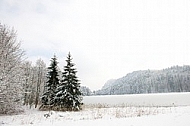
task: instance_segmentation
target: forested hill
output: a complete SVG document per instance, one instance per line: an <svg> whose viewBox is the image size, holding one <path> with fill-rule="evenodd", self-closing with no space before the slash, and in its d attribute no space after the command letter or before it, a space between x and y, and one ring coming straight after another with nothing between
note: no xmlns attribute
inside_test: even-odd
<svg viewBox="0 0 190 126"><path fill-rule="evenodd" d="M173 67L161 70L143 70L137 71L130 73L123 77L115 80L110 80L103 86L101 90L96 91L96 95L112 95L127 94L131 94L150 93L157 93L176 92L190 92L190 68L189 64L184 66L173 66Z"/></svg>

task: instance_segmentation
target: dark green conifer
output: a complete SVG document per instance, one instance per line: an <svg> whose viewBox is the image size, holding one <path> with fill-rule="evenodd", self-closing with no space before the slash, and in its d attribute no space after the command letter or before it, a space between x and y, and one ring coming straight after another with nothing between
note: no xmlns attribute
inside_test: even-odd
<svg viewBox="0 0 190 126"><path fill-rule="evenodd" d="M55 56L51 59L51 63L49 67L48 66L47 82L44 88L45 88L44 91L44 93L42 97L42 106L45 105L53 106L55 103L54 98L55 100L56 89L59 84L58 73L58 66L57 66L58 64L56 56L54 55Z"/></svg>
<svg viewBox="0 0 190 126"><path fill-rule="evenodd" d="M80 110L82 103L82 95L80 89L80 84L78 79L76 75L77 72L75 68L74 67L74 63L72 63L72 60L71 55L69 52L66 62L66 66L64 66L64 72L62 74L63 80L62 78L60 86L58 86L55 100L56 100L56 105L57 105L62 108L66 108L68 110Z"/></svg>

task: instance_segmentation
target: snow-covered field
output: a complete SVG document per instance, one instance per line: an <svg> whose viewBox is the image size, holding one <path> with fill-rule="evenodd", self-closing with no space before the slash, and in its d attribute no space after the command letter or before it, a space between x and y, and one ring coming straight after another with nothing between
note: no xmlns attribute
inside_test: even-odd
<svg viewBox="0 0 190 126"><path fill-rule="evenodd" d="M51 112L43 111L37 111L39 110L24 108L26 109L25 113L19 115L5 116L0 116L0 126L65 126L63 125L70 126L76 126L74 125L83 126L103 126L101 125L108 126L106 125L113 126L172 126L190 126L190 93L172 93L170 94L162 94L140 95L135 95L113 96L102 96L84 97L84 103L88 106L85 106L83 110L78 112L61 112L49 111ZM49 114L50 116L46 118L44 115Z"/></svg>

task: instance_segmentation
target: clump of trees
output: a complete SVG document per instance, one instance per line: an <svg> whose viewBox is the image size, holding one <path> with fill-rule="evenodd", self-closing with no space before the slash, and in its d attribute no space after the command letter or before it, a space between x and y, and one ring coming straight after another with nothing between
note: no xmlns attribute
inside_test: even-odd
<svg viewBox="0 0 190 126"><path fill-rule="evenodd" d="M49 109L66 111L64 110L72 110L77 111L81 109L82 101L82 94L80 90L80 84L78 79L76 75L77 72L75 68L74 67L74 63L72 63L72 60L71 55L69 52L66 62L66 66L64 66L64 70L62 73L62 77L60 81L59 79L57 61L56 56L53 57L51 61L50 67L48 67L48 80L45 86L45 91L42 97L42 106L39 108L43 110Z"/></svg>
<svg viewBox="0 0 190 126"><path fill-rule="evenodd" d="M17 35L15 30L8 27L0 23L0 114L8 114L17 113L23 111L22 107L23 105L31 107L34 106L36 109L39 105L43 106L51 106L59 108L59 110L63 109L72 110L80 110L82 103L82 99L79 80L78 80L76 75L77 71L74 67L70 53L68 54L67 64L64 68L64 72L60 71L57 65L58 63L55 55L52 59L50 67L47 68L45 63L42 59L38 59L35 65L32 65L32 62L26 60L24 50L21 49L21 43L17 41Z"/></svg>

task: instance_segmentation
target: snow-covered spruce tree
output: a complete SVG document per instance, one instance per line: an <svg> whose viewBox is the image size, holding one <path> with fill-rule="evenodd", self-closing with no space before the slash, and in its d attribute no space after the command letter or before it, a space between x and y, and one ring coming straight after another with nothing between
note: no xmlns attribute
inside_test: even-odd
<svg viewBox="0 0 190 126"><path fill-rule="evenodd" d="M20 111L23 93L22 86L22 71L21 64L24 53L22 49L20 48L20 44L21 43L17 42L17 36L15 31L0 23L0 114L8 114L18 112Z"/></svg>
<svg viewBox="0 0 190 126"><path fill-rule="evenodd" d="M81 109L82 101L82 94L80 90L80 84L78 79L76 75L77 72L75 68L74 67L74 63L72 63L72 61L71 54L69 53L66 61L67 65L65 66L64 67L64 72L62 73L62 77L63 77L60 84L57 88L55 100L57 102L55 102L59 110L64 110L77 111Z"/></svg>
<svg viewBox="0 0 190 126"><path fill-rule="evenodd" d="M49 109L54 106L55 93L56 89L59 84L58 73L58 68L57 64L58 64L56 56L54 55L55 56L51 59L51 63L49 68L48 66L47 82L44 88L44 92L42 96L41 103L42 101L42 107L41 105L40 109L46 109L48 106L48 110Z"/></svg>

